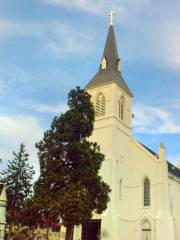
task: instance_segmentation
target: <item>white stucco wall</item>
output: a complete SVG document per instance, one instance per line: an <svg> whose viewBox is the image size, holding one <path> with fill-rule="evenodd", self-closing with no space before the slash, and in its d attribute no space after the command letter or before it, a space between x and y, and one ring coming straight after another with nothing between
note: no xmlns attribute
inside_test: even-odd
<svg viewBox="0 0 180 240"><path fill-rule="evenodd" d="M159 159L152 154L132 137L131 132L131 120L132 111L131 98L121 89L115 84L110 84L104 86L95 88L88 91L92 96L93 103L96 103L96 98L99 93L103 93L106 99L106 112L105 116L97 117L95 122L93 135L89 140L97 142L100 146L102 152L106 155L100 172L104 179L110 186L112 191L110 195L111 200L105 213L101 215L102 223L102 232L101 239L112 240L126 239L131 240L142 240L142 235L141 226L144 220L148 220L151 225L151 240L180 240L180 204L178 204L180 199L180 186L179 182L173 179L169 180L167 163L165 159L165 150L161 146L159 150ZM151 204L148 208L143 206L143 180L145 176L149 178L151 189ZM125 98L125 117L122 122L118 116L118 101L122 94ZM173 199L173 215L170 210L169 193L169 187L171 184L171 194ZM120 180L122 181L121 196L120 195Z"/></svg>
<svg viewBox="0 0 180 240"><path fill-rule="evenodd" d="M169 205L171 216L172 214L174 228L175 234L175 239L180 239L180 200L180 179L177 178L171 174L169 174Z"/></svg>

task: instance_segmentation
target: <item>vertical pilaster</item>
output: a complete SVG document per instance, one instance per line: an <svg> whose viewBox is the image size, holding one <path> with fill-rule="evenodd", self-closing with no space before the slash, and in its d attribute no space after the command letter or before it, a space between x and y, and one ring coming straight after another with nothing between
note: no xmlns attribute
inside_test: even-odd
<svg viewBox="0 0 180 240"><path fill-rule="evenodd" d="M6 202L7 204L6 195L6 191L4 187L3 189L0 196L0 240L4 240L5 231L6 223Z"/></svg>

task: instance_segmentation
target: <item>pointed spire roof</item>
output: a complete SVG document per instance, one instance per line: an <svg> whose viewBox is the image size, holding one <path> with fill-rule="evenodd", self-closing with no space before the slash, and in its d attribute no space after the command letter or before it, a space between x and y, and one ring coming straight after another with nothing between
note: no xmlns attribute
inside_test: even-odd
<svg viewBox="0 0 180 240"><path fill-rule="evenodd" d="M102 67L102 62L100 65L99 70L96 75L92 78L85 88L88 89L112 83L115 83L127 93L132 97L133 97L133 95L131 91L128 87L126 83L123 79L120 71L118 65L120 64L120 60L118 56L118 52L114 30L112 23L109 27L108 35L107 37L103 55L102 60L103 61L104 59L106 67Z"/></svg>
<svg viewBox="0 0 180 240"><path fill-rule="evenodd" d="M105 47L104 49L103 58L105 58L108 64L107 65L108 68L117 67L117 64L119 60L117 46L115 36L113 25L110 25L107 38L106 41ZM100 67L101 69L101 64Z"/></svg>

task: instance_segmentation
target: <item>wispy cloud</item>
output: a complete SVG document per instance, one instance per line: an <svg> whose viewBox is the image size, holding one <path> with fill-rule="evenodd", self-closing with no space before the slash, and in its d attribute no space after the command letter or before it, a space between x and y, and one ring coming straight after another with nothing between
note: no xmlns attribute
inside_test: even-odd
<svg viewBox="0 0 180 240"><path fill-rule="evenodd" d="M119 0L112 1L102 0L97 1L95 0L65 0L67 1L61 0L39 0L46 4L63 7L70 8L75 8L79 9L83 11L89 12L94 14L103 15L108 11L111 10L115 10L118 14L122 14L124 9L128 8L130 6L134 8L132 9L137 9L141 7L142 10L142 6L149 4L151 2L148 0L140 0L136 1L132 0L122 0L120 4Z"/></svg>
<svg viewBox="0 0 180 240"><path fill-rule="evenodd" d="M32 72L31 72L23 67L19 65L9 64L1 64L0 69L0 96L3 96L8 97L7 100L8 102L12 97L13 99L13 104L15 99L15 98L19 98L33 91L33 83L35 80Z"/></svg>
<svg viewBox="0 0 180 240"><path fill-rule="evenodd" d="M55 104L36 103L35 103L31 101L24 101L20 103L20 105L28 109L38 112L46 113L50 113L59 114L65 112L67 109L67 105L63 102L59 102Z"/></svg>
<svg viewBox="0 0 180 240"><path fill-rule="evenodd" d="M8 20L0 19L0 32L1 32L0 36L0 40L7 40L8 38L15 37L29 36L30 37L34 31L34 26L39 24L34 22L30 22L12 21Z"/></svg>
<svg viewBox="0 0 180 240"><path fill-rule="evenodd" d="M5 40L17 38L19 37L30 38L32 39L32 41L40 42L41 50L46 52L52 56L60 58L64 58L66 54L77 54L77 53L81 56L88 54L94 49L93 44L94 35L90 30L87 35L87 29L79 26L71 26L67 23L60 22L56 21L42 22L37 22L29 21L30 22L13 21L15 22L2 20L0 18L0 40Z"/></svg>
<svg viewBox="0 0 180 240"><path fill-rule="evenodd" d="M157 134L165 134L180 133L180 129L179 120L175 119L173 114L165 110L158 107L155 107L144 105L139 104L134 106L134 109L135 117L133 121L134 128L134 132L138 133Z"/></svg>
<svg viewBox="0 0 180 240"><path fill-rule="evenodd" d="M0 20L0 30L1 34L0 36L0 40L5 38L9 36L13 33L17 31L17 25L12 22L3 20Z"/></svg>
<svg viewBox="0 0 180 240"><path fill-rule="evenodd" d="M17 151L21 142L23 142L26 146L27 151L30 155L30 163L33 164L38 174L39 166L37 158L37 154L35 148L35 143L41 140L42 138L44 129L41 125L40 121L35 117L30 115L29 116L25 115L14 115L16 116L5 115L1 114L0 119L0 140L1 138L0 146L0 156L3 160L3 165L5 166L8 159L12 159L12 152L13 150Z"/></svg>
<svg viewBox="0 0 180 240"><path fill-rule="evenodd" d="M179 23L180 19L179 14L176 10L180 8L180 1L176 0L172 3L166 0L158 4L155 2L148 0L140 0L136 1L132 0L122 0L121 3L117 0L113 1L101 0L97 1L93 0L38 0L46 4L48 4L57 7L63 7L69 9L77 9L81 11L102 16L106 16L106 13L111 9L115 11L117 16L115 21L118 25L119 23L129 31L133 39L134 43L133 47L136 46L137 50L133 50L136 59L150 59L151 61L158 62L158 65L163 65L169 68L180 71L180 41L179 43L180 36ZM53 51L59 51L55 41L49 43L49 48ZM132 60L133 56L131 56Z"/></svg>
<svg viewBox="0 0 180 240"><path fill-rule="evenodd" d="M166 98L162 98L156 99L156 104L159 106L163 106L163 108L168 110L169 109L174 110L172 111L176 111L176 116L178 112L177 113L177 109L180 109L180 96L175 98L173 97L167 96Z"/></svg>
<svg viewBox="0 0 180 240"><path fill-rule="evenodd" d="M6 66L1 65L0 68L0 75L4 77L6 79L1 81L4 82L6 81L7 85L11 85L13 81L14 82L21 84L21 83L26 82L26 84L31 82L33 78L32 74L20 66L18 65L14 65L10 64L12 65Z"/></svg>
<svg viewBox="0 0 180 240"><path fill-rule="evenodd" d="M121 4L118 0L113 1L101 0L97 1L93 0L38 0L45 4L60 7L79 9L84 12L88 12L94 14L105 17L107 12L113 8L116 12L117 16L115 22L128 30L134 40L133 49L135 45L138 50L133 50L134 56L129 56L129 57L138 59L150 59L151 61L158 62L158 65L164 65L169 68L175 69L180 71L180 45L179 41L180 37L179 23L180 19L179 14L176 13L176 9L180 8L180 3L176 0L173 5L169 2L165 0L165 4L156 4L148 0L140 0L136 1L132 0L122 0ZM71 24L58 21L35 22L31 21L9 21L0 19L0 40L15 37L28 37L40 42L41 49L52 56L57 58L61 58L75 54L78 56L90 55L94 49L94 44L97 40L94 30L87 29L83 24L77 26L71 23ZM147 12L146 16L144 16L144 12ZM140 36L141 40L137 37Z"/></svg>
<svg viewBox="0 0 180 240"><path fill-rule="evenodd" d="M65 0L67 1L59 0L41 0L46 4L48 4L58 6L62 6L68 8L72 8L74 7L79 9L85 11L96 14L102 14L105 7L105 1L103 0L96 1L94 0L91 1L87 0Z"/></svg>
<svg viewBox="0 0 180 240"><path fill-rule="evenodd" d="M91 31L88 30L89 34L87 34L87 29L83 28L82 26L80 30L79 31L79 26L71 26L67 24L58 22L53 22L46 25L46 28L42 29L42 28L37 30L37 35L40 41L42 41L44 45L43 46L45 50L46 51L51 55L55 56L59 58L64 58L66 53L67 54L78 54L79 57L85 55L89 54L93 51L94 47L93 43L94 35Z"/></svg>
<svg viewBox="0 0 180 240"><path fill-rule="evenodd" d="M164 39L164 41L162 41L162 45L161 49L162 51L161 53L163 57L164 55L164 60L166 61L166 65L176 70L180 70L180 33L179 24L180 18L176 20L178 21L169 21L166 26L163 25L161 29L160 36L161 34L161 39Z"/></svg>

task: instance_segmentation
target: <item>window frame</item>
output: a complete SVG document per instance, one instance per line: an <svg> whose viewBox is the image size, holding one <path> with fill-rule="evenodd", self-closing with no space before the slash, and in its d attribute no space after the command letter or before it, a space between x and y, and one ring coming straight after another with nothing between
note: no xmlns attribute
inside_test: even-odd
<svg viewBox="0 0 180 240"><path fill-rule="evenodd" d="M152 226L151 222L147 219L144 219L141 224L141 239L144 239L144 232L147 237L147 233L150 233L148 234L151 240L152 238Z"/></svg>
<svg viewBox="0 0 180 240"><path fill-rule="evenodd" d="M97 96L96 98L95 107L95 117L100 117L105 116L106 112L106 99L103 93L100 92Z"/></svg>
<svg viewBox="0 0 180 240"><path fill-rule="evenodd" d="M101 69L104 70L107 68L107 60L104 56L101 63Z"/></svg>
<svg viewBox="0 0 180 240"><path fill-rule="evenodd" d="M151 205L151 186L150 179L146 176L145 178L144 176L143 183L143 206L146 207L150 207Z"/></svg>

